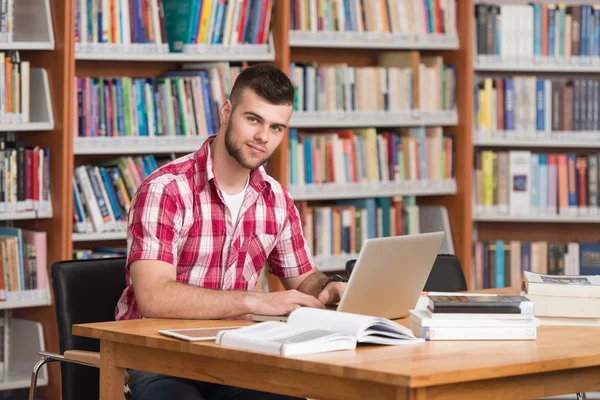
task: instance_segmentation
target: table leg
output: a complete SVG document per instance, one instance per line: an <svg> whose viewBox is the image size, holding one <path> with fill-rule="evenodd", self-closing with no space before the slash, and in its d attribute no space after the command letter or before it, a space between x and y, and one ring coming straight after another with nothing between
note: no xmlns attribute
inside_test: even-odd
<svg viewBox="0 0 600 400"><path fill-rule="evenodd" d="M123 400L124 396L124 369L115 366L115 343L113 342L101 341L100 352L100 400Z"/></svg>

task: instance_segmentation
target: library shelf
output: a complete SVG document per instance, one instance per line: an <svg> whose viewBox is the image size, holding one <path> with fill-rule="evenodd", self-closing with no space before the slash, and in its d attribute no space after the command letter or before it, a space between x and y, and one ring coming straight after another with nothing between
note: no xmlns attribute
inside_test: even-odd
<svg viewBox="0 0 600 400"><path fill-rule="evenodd" d="M115 231L113 232L105 232L83 233L72 233L72 241L75 242L98 241L121 240L126 240L126 231Z"/></svg>
<svg viewBox="0 0 600 400"><path fill-rule="evenodd" d="M552 132L548 133L526 132L501 132L488 134L476 133L473 145L480 147L535 147L558 148L600 148L600 132Z"/></svg>
<svg viewBox="0 0 600 400"><path fill-rule="evenodd" d="M452 179L447 180L433 181L412 181L390 182L357 183L341 184L332 183L300 185L289 185L288 191L295 201L327 200L379 197L408 196L431 196L452 195L457 193L456 180Z"/></svg>
<svg viewBox="0 0 600 400"><path fill-rule="evenodd" d="M580 216L576 215L525 215L521 216L489 214L481 213L482 214L477 214L473 217L474 221L481 222L496 222L519 223L527 222L536 223L600 223L600 215L590 215L586 216L584 215Z"/></svg>
<svg viewBox="0 0 600 400"><path fill-rule="evenodd" d="M289 30L289 46L294 47L339 48L358 48L379 49L402 50L406 49L417 50L455 50L459 48L459 40L457 36L449 35L427 35L404 33L374 32L375 31L359 32L308 31L293 30Z"/></svg>
<svg viewBox="0 0 600 400"><path fill-rule="evenodd" d="M347 112L339 111L331 111L309 112L294 111L290 119L290 126L293 128L337 128L350 127L354 128L377 127L405 127L428 126L455 126L458 122L458 116L456 110L450 110L448 111L422 111L399 113L395 113L383 111Z"/></svg>
<svg viewBox="0 0 600 400"><path fill-rule="evenodd" d="M51 304L50 293L49 288L40 289L26 290L11 292L10 291L6 293L7 299L6 301L0 301L0 310L8 310L20 308L47 306Z"/></svg>
<svg viewBox="0 0 600 400"><path fill-rule="evenodd" d="M6 41L0 41L0 51L9 50L54 50L55 46L55 41L49 0L18 0L14 2L14 30L12 40Z"/></svg>
<svg viewBox="0 0 600 400"><path fill-rule="evenodd" d="M477 55L474 68L476 72L524 72L557 73L596 73L600 72L600 57L571 57L567 59L558 57L534 57L524 60L513 60L502 58L501 56L487 55Z"/></svg>
<svg viewBox="0 0 600 400"><path fill-rule="evenodd" d="M4 123L0 124L0 131L45 131L54 129L54 121L48 76L47 70L39 68L31 68L30 73L30 115L29 122L21 123ZM42 92L40 96L40 89Z"/></svg>
<svg viewBox="0 0 600 400"><path fill-rule="evenodd" d="M133 136L129 137L78 137L74 138L74 154L79 155L112 154L144 154L187 153L196 151L202 144L206 140L206 136Z"/></svg>

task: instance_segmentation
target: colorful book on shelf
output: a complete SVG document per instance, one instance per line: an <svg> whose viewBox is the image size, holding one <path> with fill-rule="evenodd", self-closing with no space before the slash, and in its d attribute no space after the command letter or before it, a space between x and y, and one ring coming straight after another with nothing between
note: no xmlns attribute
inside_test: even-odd
<svg viewBox="0 0 600 400"><path fill-rule="evenodd" d="M371 67L354 67L344 63L324 63L308 62L304 63L292 62L290 66L290 77L295 88L294 112L347 112L386 112L409 116L412 111L442 111L455 110L455 71L452 66L444 64L441 56L421 56L416 52L380 52L377 64Z"/></svg>
<svg viewBox="0 0 600 400"><path fill-rule="evenodd" d="M540 292L532 289L531 294L545 294L541 288L552 289L552 283L558 283L561 279L575 276L588 281L593 285L595 281L595 276L600 274L600 268L595 260L600 256L600 244L589 242L572 242L564 243L539 240L530 242L515 240L508 241L492 240L490 241L475 241L473 252L473 273L475 277L475 288L480 289L510 287L519 288L528 275L533 286L540 288ZM499 274L503 274L505 282L499 282L496 278ZM566 290L576 291L578 286L562 288ZM588 287L592 290L591 286L582 286L581 296ZM498 255L499 249L503 249L504 257ZM541 279L548 275L547 282Z"/></svg>
<svg viewBox="0 0 600 400"><path fill-rule="evenodd" d="M441 0L433 2L417 0L389 0L366 2L333 2L325 0L318 0L306 3L301 0L291 0L290 11L290 29L294 31L315 32L362 32L407 34L437 34L456 35L456 0Z"/></svg>
<svg viewBox="0 0 600 400"><path fill-rule="evenodd" d="M131 51L136 47L142 50L155 53L168 51L167 30L165 23L163 0L149 0L142 2L123 0L77 0L77 4L75 20L75 36L77 45L84 46L82 50L94 52L94 45L122 45L121 52Z"/></svg>
<svg viewBox="0 0 600 400"><path fill-rule="evenodd" d="M364 241L371 238L406 235L419 233L420 229L419 216L419 209L415 202L415 198L411 196L395 196L383 198L379 197L373 198L346 200L338 200L332 203L318 206L300 206L303 223L303 229L311 252L315 257L327 259L328 257L349 254L357 254L360 250Z"/></svg>
<svg viewBox="0 0 600 400"><path fill-rule="evenodd" d="M592 153L581 154L573 153L534 153L528 150L510 151L491 151L487 150L476 153L475 170L476 213L483 216L492 216L499 215L519 217L539 216L600 217L598 183L598 154Z"/></svg>
<svg viewBox="0 0 600 400"><path fill-rule="evenodd" d="M500 60L515 62L533 62L535 58L552 58L563 63L573 57L600 57L600 37L597 29L600 10L597 5L589 4L567 5L563 3L555 4L532 3L528 4L495 4L490 2L475 4L476 43L477 56L500 56Z"/></svg>
<svg viewBox="0 0 600 400"><path fill-rule="evenodd" d="M527 138L550 137L546 134L553 132L600 132L600 121L598 110L600 102L600 80L591 78L585 79L578 77L566 78L546 78L539 76L529 75L500 78L487 77L478 82L475 94L477 121L476 127L482 134L498 132L515 132Z"/></svg>
<svg viewBox="0 0 600 400"><path fill-rule="evenodd" d="M343 184L402 182L435 181L451 179L453 170L453 137L443 133L441 126L427 128L402 128L395 132L377 132L375 128L348 130L328 130L317 133L291 130L289 145L290 159L295 161L289 165L288 173L290 185L321 184Z"/></svg>
<svg viewBox="0 0 600 400"><path fill-rule="evenodd" d="M195 45L221 45L232 46L245 44L262 45L267 44L270 33L272 9L275 0L187 0L183 1L173 0L162 0L164 7L164 13L170 52L187 52L185 48L193 49Z"/></svg>
<svg viewBox="0 0 600 400"><path fill-rule="evenodd" d="M122 157L105 161L97 165L83 165L75 168L73 180L74 212L74 232L84 233L99 232L125 231L129 207L137 189L148 176L171 158L167 158L158 162L152 154L147 156Z"/></svg>
<svg viewBox="0 0 600 400"><path fill-rule="evenodd" d="M21 60L19 51L15 50L0 52L0 98L4 101L0 101L0 124L17 124L30 122L30 92L31 88L30 75L30 62L25 60Z"/></svg>

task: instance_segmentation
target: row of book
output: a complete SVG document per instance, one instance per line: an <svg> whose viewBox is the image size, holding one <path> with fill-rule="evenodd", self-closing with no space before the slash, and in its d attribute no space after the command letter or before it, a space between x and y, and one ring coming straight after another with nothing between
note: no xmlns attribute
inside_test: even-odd
<svg viewBox="0 0 600 400"><path fill-rule="evenodd" d="M419 233L419 209L414 196L383 197L353 200L339 200L327 205L309 206L301 204L299 210L302 216L303 230L311 252L316 257L328 257L345 254L358 254L365 240L372 238L395 236Z"/></svg>
<svg viewBox="0 0 600 400"><path fill-rule="evenodd" d="M596 261L596 270L590 275L585 274L565 276L547 275L524 271L524 293L527 298L534 302L535 315L540 321L540 325L587 326L600 326L600 279L597 275L598 271ZM598 244L593 244L594 248L588 252L598 260Z"/></svg>
<svg viewBox="0 0 600 400"><path fill-rule="evenodd" d="M168 39L171 51L184 51L188 47L195 45L222 45L233 46L243 44L259 45L268 43L271 26L274 0L190 0L186 1L174 0L161 0L164 2Z"/></svg>
<svg viewBox="0 0 600 400"><path fill-rule="evenodd" d="M39 289L44 289L48 287L47 266L47 232L40 232L18 228L0 227L0 301L6 301L18 296L25 291Z"/></svg>
<svg viewBox="0 0 600 400"><path fill-rule="evenodd" d="M15 0L5 0L0 2L0 42L4 43L13 41L14 33L14 8Z"/></svg>
<svg viewBox="0 0 600 400"><path fill-rule="evenodd" d="M201 69L168 72L156 78L106 77L77 77L75 87L78 113L74 116L77 128L76 135L81 137L114 136L204 136L216 134L220 126L220 109L242 67L232 67L225 63L210 64Z"/></svg>
<svg viewBox="0 0 600 400"><path fill-rule="evenodd" d="M539 132L566 131L600 131L599 107L600 103L600 80L592 79L546 79L534 76L514 76L503 78L485 78L477 86L475 90L475 109L477 117L477 129L481 131L528 131L532 133Z"/></svg>
<svg viewBox="0 0 600 400"><path fill-rule="evenodd" d="M537 336L537 328L540 324L540 319L536 317L535 310L536 304L526 296L511 296L482 293L423 292L414 310L410 310L409 325L415 336L434 341L443 340L535 340Z"/></svg>
<svg viewBox="0 0 600 400"><path fill-rule="evenodd" d="M503 60L519 61L524 60L531 60L535 57L569 58L573 56L594 57L600 57L600 9L595 5L577 5L567 6L563 3L559 4L552 4L537 2L529 4L517 5L475 4L476 21L477 49L477 55L500 55Z"/></svg>
<svg viewBox="0 0 600 400"><path fill-rule="evenodd" d="M432 181L451 179L453 175L454 156L453 151L453 135L444 133L441 127L402 128L396 132L382 132L378 134L376 128L321 132L303 132L296 129L290 129L289 140L289 181L291 185L304 185L328 183L343 184L365 182L392 182L425 180Z"/></svg>
<svg viewBox="0 0 600 400"><path fill-rule="evenodd" d="M476 154L475 169L475 201L477 213L522 216L540 215L549 216L561 215L574 217L581 216L600 216L600 203L598 187L598 154L554 153L537 153L529 151L483 151Z"/></svg>
<svg viewBox="0 0 600 400"><path fill-rule="evenodd" d="M307 31L370 32L382 32L412 34L437 34L456 35L456 0L398 0L366 1L354 0L350 1L338 0L291 0L290 26L292 30Z"/></svg>
<svg viewBox="0 0 600 400"><path fill-rule="evenodd" d="M379 52L376 66L362 67L352 67L345 63L326 64L310 63L290 63L290 76L296 90L294 110L307 112L326 111L386 111L398 113L411 111L416 109L425 110L455 110L455 67L445 64L441 56L422 56L417 52L392 52Z"/></svg>
<svg viewBox="0 0 600 400"><path fill-rule="evenodd" d="M30 121L30 61L21 61L19 52L15 50L12 51L0 52L0 100L0 124L26 123Z"/></svg>
<svg viewBox="0 0 600 400"><path fill-rule="evenodd" d="M167 39L167 29L165 22L162 0L148 0L143 2L134 0L76 0L75 39L78 44L121 44L125 45L136 44L151 44L156 45L155 50L162 48L163 51L168 50Z"/></svg>
<svg viewBox="0 0 600 400"><path fill-rule="evenodd" d="M50 149L37 146L27 146L21 141L17 141L15 132L6 132L0 136L0 212L50 211L51 207L50 182Z"/></svg>
<svg viewBox="0 0 600 400"><path fill-rule="evenodd" d="M540 274L577 276L575 275L600 275L600 243L585 243L573 242L563 243L543 241L489 240L491 241L476 241L473 245L473 267L475 288L480 289L509 287L520 288L524 277L522 272L529 271Z"/></svg>
<svg viewBox="0 0 600 400"><path fill-rule="evenodd" d="M211 45L266 44L270 33L272 11L274 0L147 0L143 2L135 0L76 0L75 34L77 46L94 52L94 45L104 44L121 45L120 50L125 51L134 50L156 52L197 52L197 45Z"/></svg>
<svg viewBox="0 0 600 400"><path fill-rule="evenodd" d="M124 231L126 227L129 208L137 189L150 174L171 159L167 158L159 161L152 155L135 157L129 156L106 161L98 165L83 165L76 167L73 179L74 213L74 232L82 233Z"/></svg>

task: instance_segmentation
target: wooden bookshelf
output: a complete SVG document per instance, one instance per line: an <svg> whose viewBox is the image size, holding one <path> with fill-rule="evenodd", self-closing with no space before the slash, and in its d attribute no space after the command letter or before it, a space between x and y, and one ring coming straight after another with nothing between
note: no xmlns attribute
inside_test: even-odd
<svg viewBox="0 0 600 400"><path fill-rule="evenodd" d="M52 111L53 124L37 132L28 127L27 142L50 147L52 152L52 201L55 207L48 219L22 222L23 226L48 231L48 268L56 261L72 258L73 248L103 240L103 244L124 243L125 235L121 232L94 234L73 233L73 203L72 180L75 167L103 158L114 158L116 154L184 153L197 150L197 143L179 140L167 144L156 142L142 145L134 141L118 145L81 143L79 139L74 141L76 104L74 93L74 78L78 76L123 76L140 77L157 76L164 72L178 68L183 62L222 61L270 61L288 74L290 61L344 62L354 66L375 66L378 53L392 49L418 50L427 55L441 55L446 63L456 65L456 92L457 112L413 117L393 116L387 121L373 119L361 122L351 115L329 118L319 116L306 120L295 117L295 126L308 128L373 126L390 127L441 125L454 135L455 173L452 180L439 187L409 187L400 191L386 193L417 194L419 205L443 205L447 207L453 235L452 240L466 276L470 281L473 225L472 199L473 141L473 108L474 60L473 38L474 0L457 0L457 19L458 37L415 38L412 42L406 37L394 45L382 43L390 38L374 38L372 46L365 46L354 37L348 38L339 46L333 41L315 42L314 38L290 35L290 2L286 0L275 0L272 18L272 45L267 52L248 55L223 50L206 56L144 53L112 53L102 57L89 51L76 51L74 20L76 7L76 0L51 1L50 7L54 29L50 51L27 51L23 58L31 60L32 66L47 71ZM53 300L51 305L38 308L26 308L15 311L15 315L42 322L47 350L58 351L58 334ZM288 140L286 136L270 162L270 173L287 188ZM58 364L49 365L48 385L40 390L40 395L49 399L60 399L60 370ZM281 288L276 279L269 277L270 290ZM313 200L312 194L306 194L299 203Z"/></svg>

